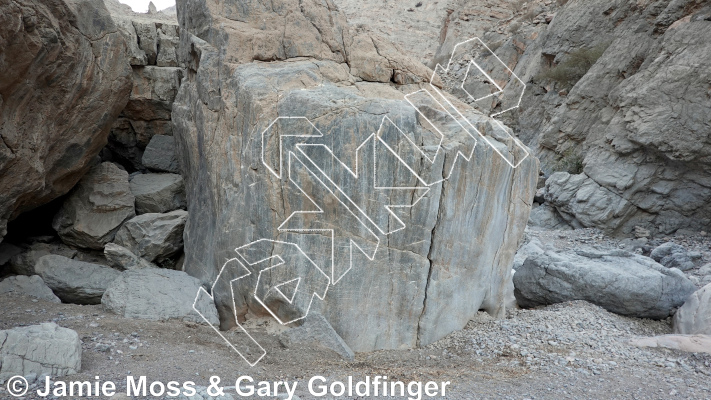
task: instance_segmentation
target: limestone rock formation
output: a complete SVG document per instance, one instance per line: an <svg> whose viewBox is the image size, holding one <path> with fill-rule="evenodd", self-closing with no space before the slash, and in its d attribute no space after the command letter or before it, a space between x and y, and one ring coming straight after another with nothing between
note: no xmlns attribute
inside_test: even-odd
<svg viewBox="0 0 711 400"><path fill-rule="evenodd" d="M618 314L643 318L663 319L671 315L697 288L676 268L669 269L646 257L619 250L609 250L581 249L574 253L570 252L557 253L550 251L528 257L514 275L515 294L518 304L523 307L531 307L575 300L585 300Z"/></svg>
<svg viewBox="0 0 711 400"><path fill-rule="evenodd" d="M135 215L135 198L130 189L128 179L128 173L110 162L105 162L96 166L83 178L65 201L53 221L53 225L63 242L74 246L95 249L103 249L104 245L112 240L123 222Z"/></svg>
<svg viewBox="0 0 711 400"><path fill-rule="evenodd" d="M155 269L142 269L126 271L108 287L101 300L102 305L106 310L128 318L136 318L154 320L178 319L188 321L203 323L203 319L193 310L193 304L200 284L199 280L181 271ZM210 301L201 301L196 304L197 309L213 324L219 323L215 305Z"/></svg>
<svg viewBox="0 0 711 400"><path fill-rule="evenodd" d="M573 226L597 227L614 234L630 234L637 225L655 234L671 234L678 229L711 230L711 144L709 137L711 98L708 93L711 71L707 67L711 44L706 38L711 34L711 22L707 18L711 9L707 2L692 0L664 0L644 3L598 0L571 0L558 10L551 22L504 39L495 52L528 86L521 105L521 111L508 121L540 158L546 174L566 170L575 176L567 178L557 176L548 189L552 203Z"/></svg>
<svg viewBox="0 0 711 400"><path fill-rule="evenodd" d="M102 296L108 285L122 273L114 269L106 266L69 259L58 255L48 255L40 258L35 268L35 272L39 275L58 297L64 302L80 304L100 304Z"/></svg>
<svg viewBox="0 0 711 400"><path fill-rule="evenodd" d="M434 163L421 154L434 157L437 146L424 118L403 98L422 87L416 83L429 81L432 72L381 39L363 37L363 32L353 33L332 1L257 1L249 2L203 0L177 2L181 34L180 58L189 68L173 107L173 132L186 184L189 214L185 232L185 270L209 288L227 260L236 258L235 248L263 239L296 243L334 278L324 301L313 301L313 312L321 313L353 351L405 348L429 344L462 327L481 309L503 316L511 262L527 219L538 173L536 159L528 158L515 170L482 139L477 145L432 102L422 108L450 135ZM298 126L269 125L279 116L305 117L314 122L325 143L353 169L357 158L370 157L373 150L355 151L380 127L387 115L394 124L386 123L380 135L398 138L398 126L415 136L416 149L398 139L398 148L414 165L413 172L399 165L396 157L383 155L383 185L408 183L410 189L399 191L374 191L374 183L365 178L346 182L341 188L357 199L386 231L400 225L382 206L399 203L408 206L395 212L405 228L390 235L368 233L361 222L316 182L303 163L294 178L309 186L302 193L288 177L288 159L295 146L279 151L279 133L292 132L316 133L303 119L290 121ZM316 209L306 196L307 192L329 217L321 221L314 214L291 226L295 229L333 229L336 243L335 268L347 269L350 239L369 251L377 247L373 261L354 248L353 268L344 274L332 275L329 236L280 231L279 226L295 211ZM235 283L237 314L240 319L248 312L261 315L267 312L252 296L259 271L255 268L250 276ZM240 271L226 270L214 290L223 329L235 326L229 282ZM496 133L491 121L452 99L481 130L494 147L506 155L513 154L513 142ZM331 157L322 153L311 158L326 168L335 168ZM460 158L453 169L457 149L473 149L469 163ZM274 271L268 281L275 285L285 276ZM260 258L275 255L278 250L261 249ZM433 183L428 190L413 174ZM298 272L312 272L308 264L299 264ZM349 180L346 175L334 174L334 179ZM262 159L263 141L267 149ZM283 146L294 145L286 139Z"/></svg>
<svg viewBox="0 0 711 400"><path fill-rule="evenodd" d="M110 266L119 270L126 270L146 268L157 268L157 266L134 254L129 250L122 246L112 243L108 243L104 249L104 254Z"/></svg>
<svg viewBox="0 0 711 400"><path fill-rule="evenodd" d="M60 327L54 323L41 323L43 324L15 328L7 330L0 330L0 380L5 380L15 375L26 376L33 374L40 376L44 374L54 377L77 374L81 369L81 341L77 333L70 329Z"/></svg>
<svg viewBox="0 0 711 400"><path fill-rule="evenodd" d="M143 214L133 218L125 223L116 235L115 243L128 249L137 256L144 258L148 261L160 263L177 254L183 247L183 232L189 214L181 209L171 212L162 214L158 213Z"/></svg>
<svg viewBox="0 0 711 400"><path fill-rule="evenodd" d="M125 44L102 2L90 0L43 1L22 0L0 3L0 96L0 217L0 241L4 235L7 222L24 212L46 203L68 192L93 164L93 159L105 145L112 124L128 100L131 83L131 71L125 56Z"/></svg>
<svg viewBox="0 0 711 400"><path fill-rule="evenodd" d="M153 213L163 213L186 207L185 192L184 182L181 176L177 174L156 174L151 173L134 176L130 183L130 188L136 199L136 214Z"/></svg>
<svg viewBox="0 0 711 400"><path fill-rule="evenodd" d="M60 303L60 300L44 282L38 275L29 276L19 275L5 278L0 283L0 294L11 293L24 295L34 297L43 300L56 303Z"/></svg>
<svg viewBox="0 0 711 400"><path fill-rule="evenodd" d="M709 284L692 294L674 315L673 322L674 332L682 334L700 334L711 335L711 284Z"/></svg>

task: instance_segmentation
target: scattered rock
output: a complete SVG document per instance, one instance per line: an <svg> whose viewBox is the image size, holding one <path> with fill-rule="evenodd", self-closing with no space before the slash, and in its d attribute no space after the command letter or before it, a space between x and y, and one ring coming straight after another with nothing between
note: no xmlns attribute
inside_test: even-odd
<svg viewBox="0 0 711 400"><path fill-rule="evenodd" d="M0 294L9 293L26 295L51 302L60 303L60 300L44 282L41 277L36 275L30 276L19 275L5 278L4 280L0 281Z"/></svg>
<svg viewBox="0 0 711 400"><path fill-rule="evenodd" d="M691 258L685 248L672 242L667 242L655 248L649 256L661 264L669 268L677 268L683 271L686 271L694 268L695 266Z"/></svg>
<svg viewBox="0 0 711 400"><path fill-rule="evenodd" d="M81 369L81 342L77 333L70 329L60 327L53 323L41 323L43 324L16 328L0 331L0 380L4 380L16 375L25 376L32 374L39 376L45 374L55 377L77 374Z"/></svg>
<svg viewBox="0 0 711 400"><path fill-rule="evenodd" d="M167 213L153 213L143 214L133 218L125 223L116 235L115 243L127 248L136 255L152 262L161 262L178 253L183 247L183 233L188 215L187 211L178 210Z"/></svg>
<svg viewBox="0 0 711 400"><path fill-rule="evenodd" d="M63 302L82 304L99 304L104 292L111 282L121 275L119 271L105 266L73 260L57 255L48 255L40 258L35 268L36 272Z"/></svg>
<svg viewBox="0 0 711 400"><path fill-rule="evenodd" d="M679 270L666 268L649 258L619 250L606 250L584 249L573 252L557 253L550 251L529 257L517 271L514 277L515 293L518 304L522 307L531 307L574 300L585 300L618 314L643 318L663 319L671 315L675 309L681 306L688 297L696 288Z"/></svg>
<svg viewBox="0 0 711 400"><path fill-rule="evenodd" d="M175 151L175 142L173 136L156 135L152 137L150 142L144 151L142 162L149 169L162 172L180 173L178 161Z"/></svg>
<svg viewBox="0 0 711 400"><path fill-rule="evenodd" d="M179 174L160 174L150 173L135 176L130 182L130 188L136 199L136 214L153 213L163 213L186 207L185 190L183 179Z"/></svg>
<svg viewBox="0 0 711 400"><path fill-rule="evenodd" d="M330 324L322 315L315 313L310 313L304 320L303 325L295 328L288 329L280 335L279 339L282 344L287 347L291 347L300 344L315 344L333 350L345 359L350 361L354 360L355 354L350 348L336 332Z"/></svg>
<svg viewBox="0 0 711 400"><path fill-rule="evenodd" d="M206 322L192 309L201 285L199 280L181 271L162 269L139 269L123 272L120 277L111 283L101 299L104 309L127 318L136 318L154 320L178 319L201 323ZM218 325L219 321L214 303L208 296L202 296L197 304L198 308L211 324Z"/></svg>
<svg viewBox="0 0 711 400"><path fill-rule="evenodd" d="M674 332L682 334L702 334L711 335L711 284L709 284L692 294L681 307L677 310L672 321Z"/></svg>
<svg viewBox="0 0 711 400"><path fill-rule="evenodd" d="M114 243L108 243L104 249L104 254L111 267L121 270L128 270L146 268L157 268L157 266L136 255L126 248Z"/></svg>
<svg viewBox="0 0 711 400"><path fill-rule="evenodd" d="M65 201L53 220L53 227L65 243L74 246L102 250L105 244L113 240L115 234L123 222L135 215L135 198L130 190L127 172L108 162L104 162L96 166L83 178Z"/></svg>

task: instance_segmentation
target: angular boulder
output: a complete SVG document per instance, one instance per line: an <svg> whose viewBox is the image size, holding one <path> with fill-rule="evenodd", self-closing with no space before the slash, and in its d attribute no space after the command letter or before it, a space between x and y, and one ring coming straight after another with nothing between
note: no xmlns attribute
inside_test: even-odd
<svg viewBox="0 0 711 400"><path fill-rule="evenodd" d="M405 100L406 89L396 83L428 82L432 72L381 39L365 38L349 30L345 18L331 2L305 1L298 8L293 0L259 1L242 4L207 0L177 3L181 29L180 61L190 65L173 107L173 132L185 182L190 213L185 231L185 271L211 286L226 261L237 257L235 249L263 239L293 243L326 271L332 283L323 302L314 298L311 311L320 313L354 352L425 346L462 327L481 309L504 316L507 285L513 256L528 217L538 174L536 158L527 158L515 169L506 160L515 159L515 141L465 104L452 100L481 130L470 161L455 156L458 148L472 150L472 139L431 102L422 109L446 126L446 143L435 162L421 162L423 151L434 158L437 142L425 119ZM287 174L290 152L306 159L287 138L280 152L280 134L290 132L319 137L302 116L313 122L327 146L350 167L369 165L357 159L372 156L372 151L356 151L386 122L380 134L399 138L397 124L405 132L415 132L416 150L398 139L398 150L408 154L414 172L430 184L427 195L409 170L388 153L378 153L383 181L412 188L404 191L376 191L372 170L363 172L362 178L341 184L341 188L362 203L385 231L388 220L405 228L388 235L363 228L364 223L310 176L307 160L293 179L307 179L303 193ZM225 270L213 291L223 330L235 326L234 314L268 314L253 295L261 267L254 266L251 275L235 283L235 304L228 282L244 272L238 268ZM330 263L330 235L312 235L315 229L333 229L338 273ZM324 211L324 220L297 212L290 226L282 225L293 212L317 209L308 198ZM331 156L321 153L309 158L321 166L338 167ZM385 205L403 203L406 207L395 211L402 225L390 217ZM349 269L349 239L359 243L363 252L353 247L353 267ZM272 255L269 248L261 248L257 260ZM306 262L299 265L299 272L314 272ZM288 307L289 298L275 301L274 306ZM274 272L270 279L275 286L283 276ZM351 175L334 173L333 178L345 180ZM296 119L278 121L279 115ZM317 153L324 148L309 148Z"/></svg>
<svg viewBox="0 0 711 400"><path fill-rule="evenodd" d="M677 310L672 321L674 332L682 334L702 334L711 335L711 283L692 294L681 307Z"/></svg>
<svg viewBox="0 0 711 400"><path fill-rule="evenodd" d="M15 328L8 330L0 330L0 380L6 380L15 375L26 376L32 374L39 376L44 374L54 377L77 374L81 369L81 359L82 349L79 335L73 330L61 327L53 323L41 323L43 324Z"/></svg>
<svg viewBox="0 0 711 400"><path fill-rule="evenodd" d="M124 247L113 243L108 243L104 249L104 254L110 266L119 270L126 270L146 268L157 268L157 266L136 255Z"/></svg>
<svg viewBox="0 0 711 400"><path fill-rule="evenodd" d="M0 240L4 236L8 220L67 193L92 166L94 158L105 145L112 124L126 104L131 88L131 69L125 54L125 43L102 2L87 0L57 1L29 0L20 2L1 2L0 7L0 74L0 206Z"/></svg>
<svg viewBox="0 0 711 400"><path fill-rule="evenodd" d="M201 285L199 280L181 271L162 269L139 269L125 272L108 287L101 300L104 309L127 318L158 320L178 319L188 321L203 323L205 321L193 309L197 293ZM211 324L218 324L219 321L214 303L210 301L208 297L203 297L196 304L197 309L206 317Z"/></svg>
<svg viewBox="0 0 711 400"><path fill-rule="evenodd" d="M63 242L74 246L102 250L105 244L113 240L115 234L123 222L135 215L135 198L130 190L127 172L108 162L104 162L94 167L80 182L65 201L53 220L53 227L59 235Z"/></svg>
<svg viewBox="0 0 711 400"><path fill-rule="evenodd" d="M151 262L161 262L177 254L183 247L183 233L188 216L188 212L181 210L162 214L156 213L142 214L126 222L116 234L115 243L128 249L134 254Z"/></svg>
<svg viewBox="0 0 711 400"><path fill-rule="evenodd" d="M151 139L143 154L142 162L148 169L160 172L180 173L180 169L175 151L175 141L172 136L158 135L154 135Z"/></svg>
<svg viewBox="0 0 711 400"><path fill-rule="evenodd" d="M162 174L149 173L134 176L130 183L130 188L136 199L136 214L155 213L163 213L187 207L186 206L184 179L178 174Z"/></svg>
<svg viewBox="0 0 711 400"><path fill-rule="evenodd" d="M111 282L121 275L121 272L106 266L79 261L56 255L48 255L40 258L34 270L63 302L81 304L99 304L104 292Z"/></svg>
<svg viewBox="0 0 711 400"><path fill-rule="evenodd" d="M0 282L0 294L4 294L8 293L24 295L55 303L60 303L61 301L44 282L41 277L37 275L29 276L20 275L8 277L1 281Z"/></svg>
<svg viewBox="0 0 711 400"><path fill-rule="evenodd" d="M10 262L10 267L15 273L23 275L31 276L36 274L34 268L41 257L52 254L59 255L68 258L74 258L78 252L62 243L34 243L17 255L12 258Z"/></svg>
<svg viewBox="0 0 711 400"><path fill-rule="evenodd" d="M619 250L582 249L575 252L567 252L557 253L550 251L528 257L521 267L517 269L513 279L516 299L520 307L532 307L576 300L585 300L618 314L641 318L664 319L671 315L696 289L680 270L667 268L646 257Z"/></svg>

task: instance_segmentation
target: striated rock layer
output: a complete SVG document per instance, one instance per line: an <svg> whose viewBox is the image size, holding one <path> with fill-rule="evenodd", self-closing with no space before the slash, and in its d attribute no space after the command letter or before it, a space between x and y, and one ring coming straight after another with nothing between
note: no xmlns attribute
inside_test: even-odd
<svg viewBox="0 0 711 400"><path fill-rule="evenodd" d="M68 192L92 165L92 161L106 143L111 125L126 104L131 88L131 69L125 56L125 44L102 2L86 0L19 0L0 3L0 130L0 239L5 235L7 222L25 211L32 209Z"/></svg>
<svg viewBox="0 0 711 400"><path fill-rule="evenodd" d="M178 0L178 15L181 27L181 60L190 66L173 107L173 131L186 187L189 215L184 235L186 259L183 269L210 288L226 261L238 257L235 248L252 243L246 259L278 257L285 246L260 247L260 238L298 244L317 265L326 266L331 285L323 301L314 300L310 313L321 313L354 352L424 346L463 326L481 309L503 316L510 266L529 213L538 171L536 158L527 158L515 170L482 139L477 145L453 123L445 124L444 146L435 158L438 142L424 126L426 122L403 97L430 79L431 71L378 38L350 32L343 16L330 1L239 1ZM260 304L251 296L260 275L273 287L284 282L291 271L275 269L265 276L251 268L251 275L234 283L237 318L268 314L265 306L279 314L290 305L283 299ZM306 152L369 217L389 234L366 231L337 195L314 178L314 167L303 163ZM243 270L225 269L213 293L223 329L235 325L229 281L242 275ZM323 136L304 140L326 144L345 165L360 170L358 178L351 176L319 145L300 152L294 141L279 134L317 134L304 120L282 120L270 126L278 116L307 117ZM372 134L379 131L380 137L397 138L395 151L408 156L410 172L391 154L373 149ZM490 133L491 121L467 108L466 113ZM510 142L489 137L501 153L511 153ZM459 148L473 150L471 162L455 158ZM429 103L430 118L437 121L447 119ZM415 142L416 147L399 137L395 122ZM394 211L401 223L383 208L391 203L405 206ZM408 187L402 190L375 190L374 185ZM332 229L335 255L331 261L331 235L323 229ZM298 273L308 277L305 264L297 264ZM372 170L373 156L379 160L377 175ZM314 211L319 207L324 213L301 214L296 211ZM392 121L379 129L385 115ZM431 187L418 182L415 173ZM299 290L309 283L299 280Z"/></svg>

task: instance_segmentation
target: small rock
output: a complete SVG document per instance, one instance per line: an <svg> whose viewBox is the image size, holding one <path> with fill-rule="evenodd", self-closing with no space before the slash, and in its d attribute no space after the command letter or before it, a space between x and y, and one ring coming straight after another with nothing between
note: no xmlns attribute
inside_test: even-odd
<svg viewBox="0 0 711 400"><path fill-rule="evenodd" d="M683 271L686 271L694 268L694 264L691 259L687 251L681 246L672 242L667 242L655 248L649 256L661 264L669 268L677 268Z"/></svg>
<svg viewBox="0 0 711 400"><path fill-rule="evenodd" d="M9 293L20 294L29 296L55 303L60 303L60 300L45 283L39 275L28 276L20 275L6 278L0 282L0 294Z"/></svg>

